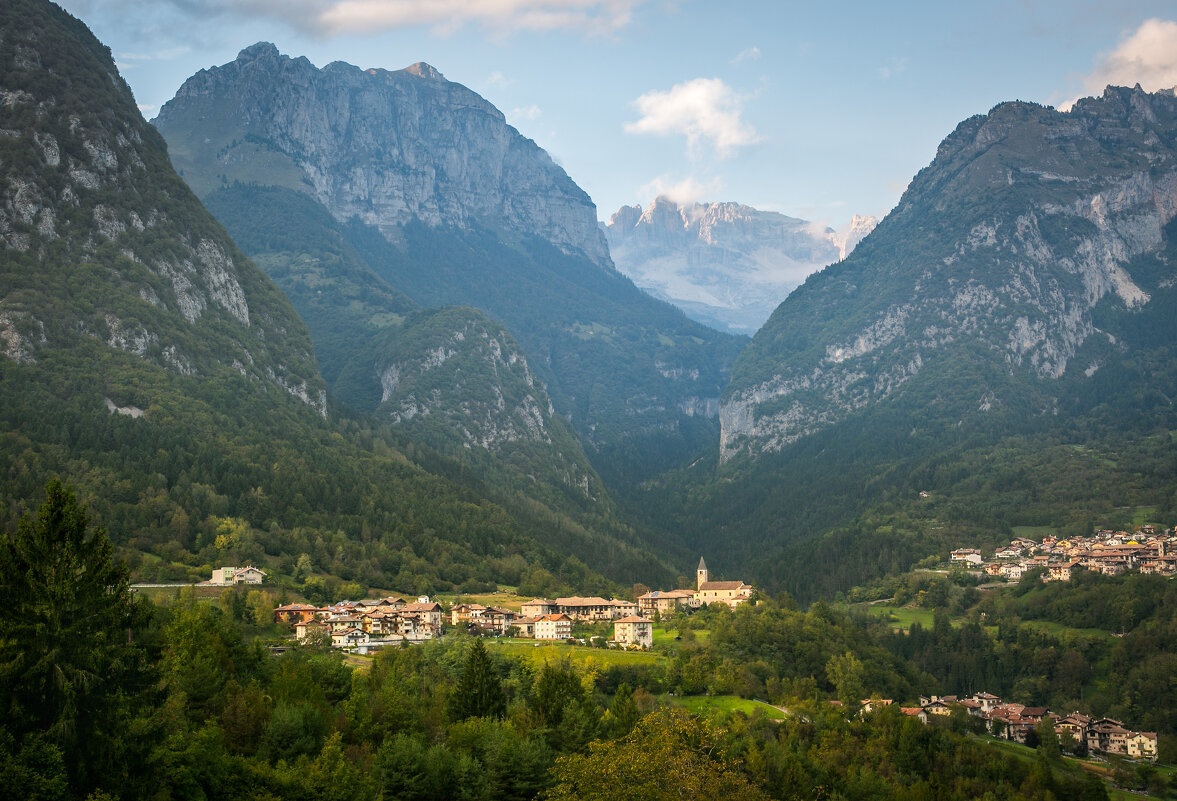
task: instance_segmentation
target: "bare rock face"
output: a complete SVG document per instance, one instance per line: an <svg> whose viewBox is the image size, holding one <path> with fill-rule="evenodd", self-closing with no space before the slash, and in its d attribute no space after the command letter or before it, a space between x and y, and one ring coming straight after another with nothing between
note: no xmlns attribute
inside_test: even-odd
<svg viewBox="0 0 1177 801"><path fill-rule="evenodd" d="M279 386L325 415L325 387L319 378L307 332L279 291L238 250L174 172L159 134L144 122L107 52L85 29L42 27L29 22L0 30L0 163L0 354L21 363L34 363L44 349L67 348L80 335L185 376L230 367L251 379Z"/></svg>
<svg viewBox="0 0 1177 801"><path fill-rule="evenodd" d="M987 412L1010 400L1000 392L1036 392L1042 401L1036 412L1052 414L1068 386L1088 380L1109 360L1130 357L1123 340L1133 318L1175 285L1173 216L1177 215L1177 101L1173 91L1148 94L1140 90L1109 87L1102 97L1082 100L1068 113L1024 103L1006 103L965 122L941 144L935 160L916 177L895 210L843 262L814 276L779 308L740 358L720 408L722 458L771 452L894 396L898 403L907 388L935 381L936 401L956 415ZM969 369L1001 378L1004 391L967 377Z"/></svg>
<svg viewBox="0 0 1177 801"><path fill-rule="evenodd" d="M787 295L815 271L846 256L874 225L874 218L855 216L849 230L840 232L800 219L731 202L681 205L661 196L644 210L637 206L620 208L604 229L616 267L653 295L679 307L694 320L736 334L753 334Z"/></svg>
<svg viewBox="0 0 1177 801"><path fill-rule="evenodd" d="M435 447L450 451L486 451L504 463L512 464L533 482L542 479L583 500L595 501L605 493L565 421L556 414L543 382L533 372L517 342L504 327L469 307L417 311L377 350L374 366L380 381L380 402L373 413Z"/></svg>
<svg viewBox="0 0 1177 801"><path fill-rule="evenodd" d="M461 437L463 446L495 450L517 441L552 443L549 427L553 411L542 384L533 374L520 349L507 332L472 309L453 308L424 313L425 321L410 323L407 336L426 342L432 347L417 347L417 343L401 343L382 354L377 366L382 392L377 414L397 425L432 415L451 417L445 428Z"/></svg>
<svg viewBox="0 0 1177 801"><path fill-rule="evenodd" d="M199 195L219 187L221 174L236 174L234 166L245 161L264 174L265 182L309 192L341 222L357 218L395 240L400 226L417 219L430 226L483 224L528 235L539 232L564 252L584 254L604 266L609 257L591 200L543 150L506 123L502 113L476 93L446 79L434 68L422 62L398 71L359 68L339 61L317 70L306 58L290 59L270 44L261 42L242 51L234 62L196 73L162 109L155 123L171 144L172 160Z"/></svg>

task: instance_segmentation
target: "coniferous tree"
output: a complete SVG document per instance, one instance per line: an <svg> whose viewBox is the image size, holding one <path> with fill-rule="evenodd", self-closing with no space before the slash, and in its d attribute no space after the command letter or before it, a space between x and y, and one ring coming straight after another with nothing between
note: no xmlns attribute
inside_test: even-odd
<svg viewBox="0 0 1177 801"><path fill-rule="evenodd" d="M81 787L98 784L96 773L111 766L103 760L123 761L116 755L132 694L142 689L146 674L142 651L133 643L132 630L146 621L146 607L134 601L128 588L126 568L112 559L112 546L103 528L89 529L90 515L58 478L46 486L46 498L35 519L25 515L14 532L0 536L0 608L6 609L0 631L0 717L16 737L43 737L58 746L75 772L72 780Z"/></svg>
<svg viewBox="0 0 1177 801"><path fill-rule="evenodd" d="M473 717L502 717L505 710L505 697L499 677L496 672L483 642L480 638L476 638L468 651L464 665L462 675L451 699L451 714L455 721Z"/></svg>

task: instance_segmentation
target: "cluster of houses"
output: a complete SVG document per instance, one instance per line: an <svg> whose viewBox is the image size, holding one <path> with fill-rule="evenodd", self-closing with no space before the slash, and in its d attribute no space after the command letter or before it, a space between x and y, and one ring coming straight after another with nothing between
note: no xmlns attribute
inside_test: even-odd
<svg viewBox="0 0 1177 801"><path fill-rule="evenodd" d="M1025 744L1031 733L1044 721L1050 721L1060 741L1086 745L1088 751L1096 751L1155 761L1157 757L1157 734L1153 732L1138 732L1127 729L1122 722L1107 718L1096 719L1077 713L1061 716L1041 707L1030 707L1015 703L1003 703L1000 697L981 691L970 696L921 696L919 707L900 707L904 714L919 718L924 724L937 717L947 717L957 708L963 708L968 714L985 720L991 733L995 736ZM891 704L890 699L862 701L864 711Z"/></svg>
<svg viewBox="0 0 1177 801"><path fill-rule="evenodd" d="M410 603L398 597L389 597L355 602L347 601L324 607L296 603L277 607L274 612L275 621L293 628L299 641L321 637L330 639L331 646L366 653L393 644L420 642L432 639L441 633L444 612L440 604L432 601L426 596L421 596L414 602Z"/></svg>
<svg viewBox="0 0 1177 801"><path fill-rule="evenodd" d="M1059 538L1049 535L1040 542L1020 537L1011 541L1010 545L997 549L992 560L985 560L980 550L973 548L960 548L950 552L950 563L984 571L988 575L1019 581L1025 572L1037 568L1044 568L1043 581L1069 581L1075 569L1086 569L1106 575L1117 575L1134 570L1141 572L1171 576L1177 575L1177 538L1170 529L1160 532L1152 525L1144 525L1135 532L1102 530L1090 537Z"/></svg>
<svg viewBox="0 0 1177 801"><path fill-rule="evenodd" d="M573 622L613 622L613 645L625 648L650 648L653 643L653 616L683 609L692 610L711 603L723 603L734 608L750 599L753 588L741 581L710 581L709 572L702 558L697 569L697 590L653 591L642 596L635 602L597 597L569 597L531 600L523 604L520 611L472 603L456 604L446 613L439 604L422 595L414 604L394 597L317 607L306 604L291 604L275 608L275 621L295 629L298 640L329 635L332 646L366 653L387 645L428 640L441 634L443 622L454 628L464 628L468 633L485 636L512 636L552 641L571 640Z"/></svg>

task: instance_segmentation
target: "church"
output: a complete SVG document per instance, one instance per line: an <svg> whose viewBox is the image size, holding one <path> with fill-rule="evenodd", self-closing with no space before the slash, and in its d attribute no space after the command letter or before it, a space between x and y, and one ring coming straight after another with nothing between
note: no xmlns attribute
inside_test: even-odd
<svg viewBox="0 0 1177 801"><path fill-rule="evenodd" d="M702 556L697 569L697 586L694 596L693 606L704 606L714 603L723 603L734 609L739 605L748 601L753 590L752 586L740 580L730 581L709 581L709 571Z"/></svg>

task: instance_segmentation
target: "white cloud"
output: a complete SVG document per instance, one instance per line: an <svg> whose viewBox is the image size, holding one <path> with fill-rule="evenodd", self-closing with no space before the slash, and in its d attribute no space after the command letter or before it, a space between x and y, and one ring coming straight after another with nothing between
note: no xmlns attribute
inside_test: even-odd
<svg viewBox="0 0 1177 801"><path fill-rule="evenodd" d="M687 138L688 150L693 159L699 155L700 146L703 141L709 141L720 158L727 157L738 148L759 141L755 130L741 119L743 100L719 78L701 78L678 84L666 92L652 91L639 96L632 104L642 115L637 121L625 124L624 130L629 133L646 133L660 135L682 135Z"/></svg>
<svg viewBox="0 0 1177 801"><path fill-rule="evenodd" d="M1139 83L1145 91L1153 91L1177 87L1177 22L1153 18L1147 20L1133 33L1126 38L1110 53L1099 54L1095 68L1083 80L1084 94L1099 95L1107 85L1132 86ZM1077 97L1059 106L1064 110L1070 109Z"/></svg>
<svg viewBox="0 0 1177 801"><path fill-rule="evenodd" d="M905 57L891 57L884 66L878 68L877 72L883 80L887 80L904 72L909 62L909 58Z"/></svg>
<svg viewBox="0 0 1177 801"><path fill-rule="evenodd" d="M682 206L696 202L707 196L715 196L723 187L722 180L718 177L702 183L691 176L675 181L665 176L659 176L641 187L638 191L640 197L645 198L665 197Z"/></svg>
<svg viewBox="0 0 1177 801"><path fill-rule="evenodd" d="M495 71L485 79L485 84L490 87L499 88L505 88L511 85L514 81L505 77L502 72Z"/></svg>
<svg viewBox="0 0 1177 801"><path fill-rule="evenodd" d="M542 110L535 104L527 107L520 107L512 109L509 115L512 119L520 119L532 121L538 119L542 114Z"/></svg>
<svg viewBox="0 0 1177 801"><path fill-rule="evenodd" d="M758 47L754 46L742 51L733 58L730 63L734 64L749 60L757 60L760 58L761 52Z"/></svg>

